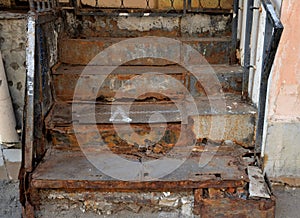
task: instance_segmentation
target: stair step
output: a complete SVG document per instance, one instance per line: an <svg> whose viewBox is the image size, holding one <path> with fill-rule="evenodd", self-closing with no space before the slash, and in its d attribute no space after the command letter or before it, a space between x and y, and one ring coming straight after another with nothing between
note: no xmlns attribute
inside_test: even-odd
<svg viewBox="0 0 300 218"><path fill-rule="evenodd" d="M230 36L231 32L231 21L232 13L223 14L187 14L183 17L159 16L133 16L127 17L121 16L113 17L92 15L87 13L78 19L72 11L64 11L64 17L68 24L66 31L68 35L74 38L79 36L86 37L128 37L157 36L169 37L192 36L196 37L211 36L218 36L225 35Z"/></svg>
<svg viewBox="0 0 300 218"><path fill-rule="evenodd" d="M275 201L273 197L268 199L260 198L251 199L248 190L249 180L246 170L249 163L244 156L251 152L236 145L228 145L222 144L209 162L203 166L199 166L199 160L207 153L212 152L197 145L188 159L174 171L160 178L150 178L151 172L143 169L140 173L142 177L138 176L134 181L121 180L107 175L109 170L124 167L117 162L106 162L105 173L98 169L90 163L87 157L98 160L110 158L113 154L101 152L97 153L93 152L85 155L81 152L67 152L56 150L49 150L43 160L32 174L30 185L31 189L31 199L42 199L38 201L32 201L32 205L36 208L36 213L43 217L59 212L61 217L72 214L72 211L82 211L75 216L87 215L96 216L118 215L125 218L129 213L133 217L153 216L162 217L213 217L217 214L224 214L229 217L233 215L245 217L274 217ZM179 151L178 156L171 156L177 160L182 158ZM124 168L124 173L131 173L132 169ZM146 166L147 162L141 162ZM155 171L158 168L151 168ZM215 148L214 144L211 148ZM61 212L62 207L64 212Z"/></svg>
<svg viewBox="0 0 300 218"><path fill-rule="evenodd" d="M89 162L89 160L111 160L115 159L115 154L104 149L99 152L64 151L53 149L48 151L44 159L39 165L33 173L31 185L35 188L51 189L53 188L58 189L67 187L71 189L104 189L109 190L113 188L115 190L140 190L145 189L152 190L169 189L180 190L198 188L221 187L243 187L244 183L249 182L248 176L245 174L248 163L241 157L251 151L236 145L208 145L206 146L195 146L191 156L179 167L174 172L167 174L162 178L151 178L151 175L156 175L155 171L145 172L140 178L138 174L133 176L134 181L127 181L114 178L102 172ZM160 155L160 157L166 157L181 161L186 159L180 150L164 155ZM202 167L199 163L201 156L214 151L217 150L215 155L212 158L209 163ZM123 168L122 164L117 160L108 164L104 168L107 173L115 167ZM159 158L145 155L139 159L147 167L147 161L156 160ZM135 163L137 157L133 155L123 155L122 157Z"/></svg>
<svg viewBox="0 0 300 218"><path fill-rule="evenodd" d="M197 81L196 77L184 68L177 65L163 66L121 66L114 70L112 66L106 66L92 67L91 69L81 65L75 65L59 64L52 69L52 75L53 83L56 99L58 101L72 101L73 99L75 87L79 82L86 85L78 92L77 93L77 99L89 100L95 96L95 93L90 93L91 87L98 91L97 96L102 99L114 99L121 96L116 94L122 87L127 85L130 81L129 80L133 81L138 75L143 75L146 73L157 73L165 75L164 79L159 82L164 84L165 88L163 94L169 96L173 99L179 98L180 96L177 89L171 88L169 87L177 87L172 78L177 80L184 85L189 93L193 96L205 96L206 92L201 83ZM241 93L242 87L242 69L240 66L220 65L211 65L212 68L220 83L223 92L228 93ZM153 84L150 81L155 85L159 83L154 76L149 77L149 84ZM107 72L108 69L113 72L104 80L103 76L103 72ZM203 66L203 74L210 70L206 70L207 66ZM99 87L99 81L103 81L104 81L100 89ZM149 92L148 96L141 96L145 98L154 94ZM130 95L129 89L127 90L126 95ZM157 94L156 96L157 100L159 97ZM160 97L165 98L165 96Z"/></svg>
<svg viewBox="0 0 300 218"><path fill-rule="evenodd" d="M115 104L107 104L99 103L93 104L80 102L71 104L67 103L56 103L46 119L46 127L48 134L52 137L53 145L62 149L79 149L76 137L80 137L80 144L92 146L103 144L102 139L112 147L116 146L117 142L122 144L124 149L133 149L137 144L141 146L147 142L157 142L159 137L161 145L168 150L176 142L183 145L187 145L195 141L200 141L205 138L215 141L230 140L246 147L252 147L255 127L256 114L256 110L253 106L241 101L239 95L227 95L223 103L220 99L195 98L195 103L198 111L188 111L191 107L188 102L183 101L178 103L135 102L134 104L119 102ZM135 134L127 129L130 127L140 134L140 137L135 137ZM117 126L122 133L121 139L116 131ZM152 115L156 113L161 114L165 118L157 117ZM122 111L130 106L129 114ZM212 111L211 105L218 107L216 111ZM128 142L124 144L122 137L126 138ZM76 125L76 135L74 129L74 125ZM179 138L181 131L183 135ZM152 127L152 134L149 133Z"/></svg>
<svg viewBox="0 0 300 218"><path fill-rule="evenodd" d="M178 63L184 61L188 58L197 59L198 61L200 54L211 64L229 64L231 37L222 37L184 38L173 38L193 48L198 52L197 56L187 57L186 50L180 50L182 49L177 42L172 41L168 38L160 37L153 37L131 38L131 41L123 41L127 38L91 37L89 38L62 39L59 43L60 46L59 51L59 58L62 63L84 65L88 64L93 58L106 48L122 41L122 46L126 46L126 49L119 51L120 46L119 44L114 47L114 53L106 55L106 60L102 60L96 63L98 65L120 65L120 61L126 62L126 65L166 65L173 64L175 60ZM146 50L147 52L147 57L140 58ZM166 54L171 60L165 59ZM141 49L141 41L143 45ZM134 54L140 54L137 56Z"/></svg>

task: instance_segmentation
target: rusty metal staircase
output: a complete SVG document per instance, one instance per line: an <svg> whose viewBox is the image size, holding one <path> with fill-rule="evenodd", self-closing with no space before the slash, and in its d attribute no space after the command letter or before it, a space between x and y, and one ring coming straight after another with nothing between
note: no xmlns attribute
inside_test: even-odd
<svg viewBox="0 0 300 218"><path fill-rule="evenodd" d="M146 10L122 8L117 10L84 6L72 8L66 7L53 15L46 13L36 21L36 49L39 66L32 78L30 89L35 94L27 97L34 107L27 109L27 119L30 114L35 127L31 135L33 140L27 140L31 129L26 130L23 168L21 172L21 191L23 195L24 216L31 217L90 217L243 217L274 217L275 200L269 191L257 162L254 146L257 120L257 109L249 102L242 100L243 68L237 64L235 56L236 39L232 36L232 26L236 24L231 8L221 8L225 1L219 1L216 8L204 4L194 9L189 1L183 1L184 6L176 11L172 0L171 10ZM188 47L192 52L185 52Z"/></svg>

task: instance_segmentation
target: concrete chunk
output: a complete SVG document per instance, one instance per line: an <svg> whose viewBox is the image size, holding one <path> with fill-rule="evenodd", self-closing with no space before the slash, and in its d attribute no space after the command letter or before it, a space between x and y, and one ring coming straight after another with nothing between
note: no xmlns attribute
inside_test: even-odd
<svg viewBox="0 0 300 218"><path fill-rule="evenodd" d="M248 166L248 175L250 180L249 189L250 197L269 198L270 198L269 190L268 189L261 169L255 166Z"/></svg>

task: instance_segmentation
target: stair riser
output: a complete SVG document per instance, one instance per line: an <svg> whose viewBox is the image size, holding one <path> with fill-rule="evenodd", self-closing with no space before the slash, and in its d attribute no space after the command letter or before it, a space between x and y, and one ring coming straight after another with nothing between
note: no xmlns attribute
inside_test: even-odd
<svg viewBox="0 0 300 218"><path fill-rule="evenodd" d="M130 125L138 135L133 134L128 131L128 126L119 125L118 134L113 125L106 125L98 125L98 132L93 127L89 125L76 127L78 133L75 135L73 131L66 127L63 131L60 127L59 131L51 130L51 134L53 138L53 141L57 148L68 149L65 145L69 145L74 149L80 149L78 143L79 142L81 146L90 146L91 149L95 148L95 149L103 147L105 143L110 149L116 153L133 153L139 151L139 146L142 150L143 147L150 146L155 142L159 143L154 150L156 149L156 153L161 153L166 152L172 148L175 143L177 143L180 133L181 129L180 124L169 124L167 128L165 134L162 125L157 124L153 126L153 133L149 134L151 130L148 125ZM61 133L60 131L73 132L69 134ZM187 142L187 139L184 141Z"/></svg>
<svg viewBox="0 0 300 218"><path fill-rule="evenodd" d="M218 197L214 198L204 198L196 194L195 195L195 202L194 213L201 216L201 218L221 217L228 218L240 217L247 218L259 217L260 218L271 218L275 217L275 198L269 199L264 199L262 198L258 200L246 200L239 198L235 199L229 198L222 198Z"/></svg>
<svg viewBox="0 0 300 218"><path fill-rule="evenodd" d="M237 196L247 193L241 188L224 187L223 189L217 189L213 188L189 190L181 191L169 190L150 192L151 191L135 192L129 191L125 192L93 191L85 191L69 192L57 190L43 190L38 193L41 203L35 202L36 207L39 208L36 212L36 217L47 217L51 214L59 213L64 218L64 214L60 211L62 207L67 211L66 216L70 216L73 213L80 217L88 216L105 215L111 214L120 217L139 217L143 216L150 217L196 217L206 218L217 217L241 217L250 218L255 217L268 218L275 217L275 203L274 199L244 200ZM214 196L205 196L205 199L201 193L206 193L204 192L217 194Z"/></svg>
<svg viewBox="0 0 300 218"><path fill-rule="evenodd" d="M97 96L97 100L106 99L120 100L123 98L130 98L135 99L137 93L133 91L133 88L125 89L126 85L133 79L140 75L135 73L129 74L110 74L104 81L101 87L99 89L99 81L102 81L101 76L97 75L86 75L80 78L80 74L72 74L68 73L64 74L56 74L52 75L56 99L59 101L73 101L74 91L77 84L84 89L77 91L76 99L87 100L96 100L94 96ZM165 100L167 95L171 100L184 98L184 94L169 87L178 87L178 85L174 83L174 79L178 80L192 96L197 97L206 95L205 89L197 79L188 72L183 72L179 74L167 74L164 81L160 80L159 83L166 87L161 94L147 93L146 95L142 95L139 99L154 97L158 100ZM242 88L242 72L238 71L239 72L223 73L217 73L217 76L224 93L240 93ZM156 80L155 76L149 78L149 85L152 84L157 85L158 81L154 81ZM90 87L94 87L94 90L98 90L98 94L90 93ZM216 93L209 93L212 94L220 94L220 92ZM79 85L81 84L86 84L83 86ZM87 89L83 88L87 87ZM153 87L154 91L155 87Z"/></svg>
<svg viewBox="0 0 300 218"><path fill-rule="evenodd" d="M249 147L253 146L254 133L255 127L255 115L250 114L246 115L200 116L192 118L194 125L182 125L174 123L168 123L165 134L163 136L163 126L160 124L152 124L153 126L154 133L150 135L147 135L150 130L148 124L131 124L131 126L141 137L134 136L128 131L128 127L116 124L122 131L123 136L120 138L116 132L115 127L111 125L98 124L96 131L94 126L88 125L76 126L76 137L71 126L50 128L47 129L51 135L54 147L61 149L79 150L77 138L79 138L81 146L89 146L93 149L95 149L99 146L103 145L103 140L114 152L119 153L134 152L138 150L138 145L146 145L145 141L155 142L159 141L159 145L156 145L152 151L158 153L164 153L170 150L175 144L181 146L186 146L202 140L204 138L215 141L230 140L245 147ZM181 140L178 141L181 132L182 133ZM220 123L224 121L226 123Z"/></svg>
<svg viewBox="0 0 300 218"><path fill-rule="evenodd" d="M231 14L216 14L212 15L206 14L187 15L183 17L164 17L160 16L146 17L107 17L91 15L85 15L80 17L80 19L70 12L65 11L64 17L67 25L66 32L71 38L84 37L133 37L152 36L175 37L192 37L215 36L231 36Z"/></svg>
<svg viewBox="0 0 300 218"><path fill-rule="evenodd" d="M107 40L99 39L95 40L81 39L62 39L59 44L60 46L59 58L61 62L71 64L87 65L94 57L106 48L112 45L121 41L122 39L113 39ZM197 60L199 59L200 55L206 59L208 63L213 64L228 64L229 62L231 41L227 38L223 38L216 40L212 38L207 38L202 40L192 40L192 39L183 41L183 43L189 45L199 52L199 57L194 56L192 57L188 57L184 56L184 58L191 58ZM143 59L136 59L128 62L124 65L141 65L160 66L174 64L170 60L162 59L145 58ZM118 61L120 57L120 53L116 50L115 54L106 61L98 64L111 65L117 65ZM179 49L170 45L165 48L169 50L164 52L173 56L173 60L179 60L180 54L175 50ZM160 50L162 46L159 41L158 44L147 44L149 51L153 51L152 57L158 57L159 54L155 53L159 48ZM130 53L130 46L129 49L126 53ZM193 64L193 60L189 63ZM135 47L131 49L136 49Z"/></svg>

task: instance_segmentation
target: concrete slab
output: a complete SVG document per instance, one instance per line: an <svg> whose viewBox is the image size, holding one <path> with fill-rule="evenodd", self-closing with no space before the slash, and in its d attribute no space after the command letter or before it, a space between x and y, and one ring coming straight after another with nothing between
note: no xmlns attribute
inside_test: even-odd
<svg viewBox="0 0 300 218"><path fill-rule="evenodd" d="M6 161L11 162L21 162L22 154L21 149L3 149L3 155Z"/></svg>
<svg viewBox="0 0 300 218"><path fill-rule="evenodd" d="M7 172L6 177L9 177L5 179L14 180L18 180L18 176L21 164L21 157L22 159L21 149L3 149L3 154L4 166ZM0 165L1 167L1 162ZM1 176L0 178L1 180Z"/></svg>
<svg viewBox="0 0 300 218"><path fill-rule="evenodd" d="M296 122L292 123L288 122L276 122L268 124L268 129L266 143L264 159L264 170L267 174L271 181L275 182L279 182L293 186L300 186L300 151L299 147L300 137L300 123Z"/></svg>
<svg viewBox="0 0 300 218"><path fill-rule="evenodd" d="M274 186L273 189L275 195L277 199L276 204L276 212L275 217L278 218L294 218L299 217L300 211L300 206L299 208L300 200L300 187L295 188L297 187L279 186Z"/></svg>
<svg viewBox="0 0 300 218"><path fill-rule="evenodd" d="M17 182L5 180L0 180L0 217L3 218L12 218L12 217L16 218L20 218L21 216L21 205L19 201L19 183Z"/></svg>
<svg viewBox="0 0 300 218"><path fill-rule="evenodd" d="M3 157L1 143L0 146L0 179L8 179L6 167L5 166Z"/></svg>

